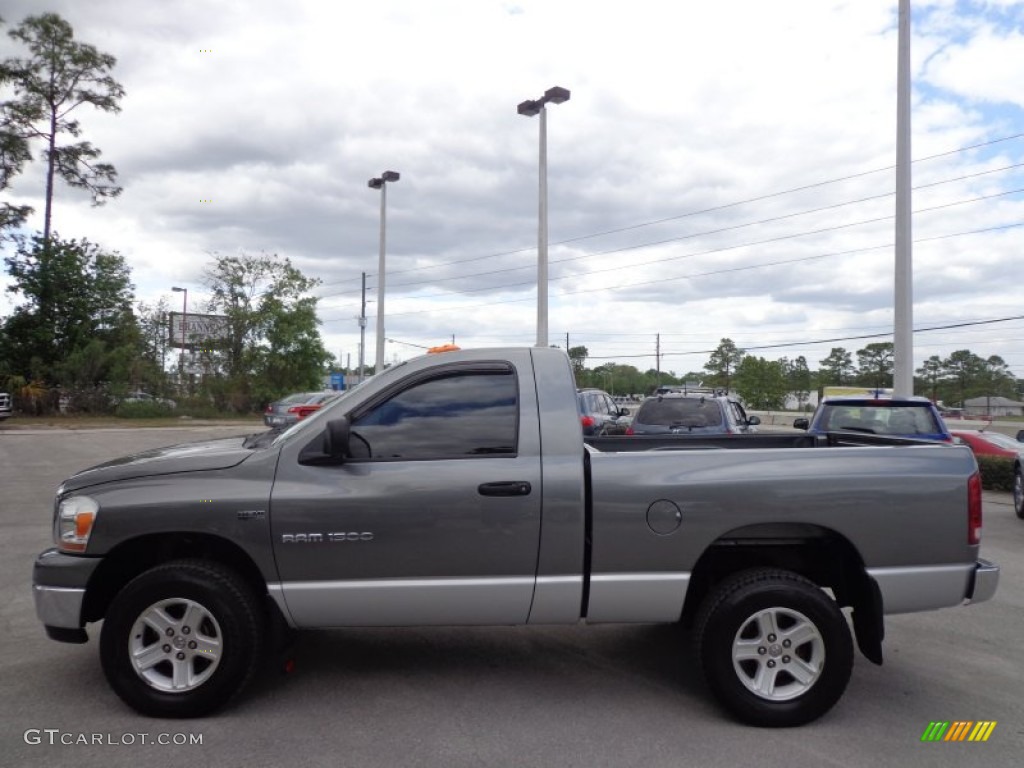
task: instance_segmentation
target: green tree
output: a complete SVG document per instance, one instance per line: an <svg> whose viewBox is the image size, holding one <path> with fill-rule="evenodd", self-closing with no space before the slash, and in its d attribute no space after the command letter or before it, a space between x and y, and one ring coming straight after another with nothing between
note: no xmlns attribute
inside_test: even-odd
<svg viewBox="0 0 1024 768"><path fill-rule="evenodd" d="M137 305L136 312L142 344L145 356L156 364L163 371L167 365L170 348L170 305L166 297L162 297L154 304L148 304L140 301Z"/></svg>
<svg viewBox="0 0 1024 768"><path fill-rule="evenodd" d="M19 246L15 254L4 259L13 283L7 290L21 298L21 302L4 322L0 342L11 373L33 380L59 381L69 358L95 341L103 342L107 351L128 345L134 354L135 320L131 308L133 297L129 269L121 255L106 251L87 241L62 241L56 236L49 240L37 235ZM92 377L95 384L103 378Z"/></svg>
<svg viewBox="0 0 1024 768"><path fill-rule="evenodd" d="M11 179L22 171L26 162L31 159L28 142L13 125L7 102L0 102L0 193L10 186ZM0 201L0 244L7 238L6 231L21 225L32 211L30 206L16 206L6 201ZM9 81L4 69L0 67L0 88L4 88ZM5 21L0 18L0 25Z"/></svg>
<svg viewBox="0 0 1024 768"><path fill-rule="evenodd" d="M828 356L820 361L819 379L821 386L840 386L848 383L854 372L854 368L850 353L841 347L833 348Z"/></svg>
<svg viewBox="0 0 1024 768"><path fill-rule="evenodd" d="M938 392L939 385L943 378L943 362L939 356L933 355L926 360L916 372L929 392L930 399L934 402L939 401Z"/></svg>
<svg viewBox="0 0 1024 768"><path fill-rule="evenodd" d="M964 401L975 394L982 394L977 391L979 381L982 377L986 368L985 361L977 355L965 349L955 351L947 358L942 361L943 376L952 383L957 401L958 406L963 407Z"/></svg>
<svg viewBox="0 0 1024 768"><path fill-rule="evenodd" d="M723 338L717 348L712 352L708 362L704 365L704 369L711 374L710 379L707 383L711 386L730 389L732 375L737 369L744 356L744 351L736 347L735 343L730 338Z"/></svg>
<svg viewBox="0 0 1024 768"><path fill-rule="evenodd" d="M217 256L204 276L212 294L209 311L227 316L229 338L210 344L215 353L209 360L217 374L206 386L222 405L241 411L249 410L290 391L319 388L330 354L322 345L316 314L316 298L306 295L321 281L306 277L285 258L263 254L256 256L243 254L238 256Z"/></svg>
<svg viewBox="0 0 1024 768"><path fill-rule="evenodd" d="M797 400L798 407L801 411L809 398L812 387L812 375L805 357L801 355L786 367L787 384L790 391Z"/></svg>
<svg viewBox="0 0 1024 768"><path fill-rule="evenodd" d="M740 362L735 375L736 391L750 408L761 410L776 410L784 407L786 396L789 390L789 385L783 364L779 361L769 361L762 357L746 356Z"/></svg>
<svg viewBox="0 0 1024 768"><path fill-rule="evenodd" d="M88 190L96 206L120 194L122 188L116 185L117 173L112 164L97 162L102 152L86 140L58 145L58 136L65 135L78 139L82 134L81 124L71 113L82 105L89 105L105 112L119 112L124 89L109 73L116 63L115 57L98 51L94 46L76 41L70 24L53 12L28 17L7 34L28 48L29 56L25 58L9 58L0 63L0 82L13 89L14 97L0 106L3 134L15 139L13 159L29 160L25 143L39 139L45 146L43 156L46 163L45 207L43 237L50 238L55 175L59 176L71 187Z"/></svg>
<svg viewBox="0 0 1024 768"><path fill-rule="evenodd" d="M1016 397L1017 383L1016 378L1010 370L1004 359L996 354L984 360L979 383L987 390L983 393L988 396L1001 396L1011 398Z"/></svg>
<svg viewBox="0 0 1024 768"><path fill-rule="evenodd" d="M567 352L571 362L574 373L578 379L584 371L586 360L588 356L588 350L586 346L575 346L569 348Z"/></svg>
<svg viewBox="0 0 1024 768"><path fill-rule="evenodd" d="M892 342L883 342L881 343L871 343L856 352L858 363L858 373L862 384L876 389L891 387L893 380L894 346Z"/></svg>

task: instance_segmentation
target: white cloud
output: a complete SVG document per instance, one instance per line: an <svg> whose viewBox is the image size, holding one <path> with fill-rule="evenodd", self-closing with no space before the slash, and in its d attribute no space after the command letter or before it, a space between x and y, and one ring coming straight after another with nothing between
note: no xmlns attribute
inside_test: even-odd
<svg viewBox="0 0 1024 768"><path fill-rule="evenodd" d="M850 202L893 192L893 171L895 155L896 1L890 0L707 3L457 0L373 2L132 2L50 3L74 25L77 37L119 57L116 75L128 90L120 116L81 113L86 134L120 170L125 195L98 210L66 187L58 190L56 221L63 236L88 238L127 255L142 298L152 299L185 280L198 298L208 251L275 251L324 281L323 326L331 350L356 353L359 274L370 272L368 348L372 352L379 196L365 182L387 168L403 175L388 192L389 337L426 346L455 336L461 344L533 343L538 120L518 117L514 106L556 84L572 89L571 101L548 110L552 342L569 337L599 355L647 354L636 365L652 366L656 333L678 352L708 349L726 335L747 346L882 332L892 323L892 198ZM926 157L1018 132L1023 47L1010 4L914 1L914 156ZM1014 286L1004 278L1018 259L1024 228L921 242L915 249L917 318L924 324L1016 314ZM914 236L927 239L1024 220L1020 194L916 215ZM1020 162L1024 143L1019 140L918 162L914 183L931 184ZM914 192L915 210L1024 186L1019 169L927 187ZM982 352L988 338L1024 377L1024 350L1012 334L922 335L917 357L947 353L967 339ZM14 194L41 207L39 166L15 180ZM860 347L857 340L763 352L819 360L834 346ZM9 0L8 24L38 10L30 0ZM680 354L668 367L697 370L704 360ZM416 347L392 346L403 357Z"/></svg>

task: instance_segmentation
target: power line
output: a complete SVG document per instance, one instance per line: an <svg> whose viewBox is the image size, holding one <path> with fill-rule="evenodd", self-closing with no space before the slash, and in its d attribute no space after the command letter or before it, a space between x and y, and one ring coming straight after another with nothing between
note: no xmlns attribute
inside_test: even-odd
<svg viewBox="0 0 1024 768"><path fill-rule="evenodd" d="M794 341L790 342L748 346L743 347L743 351L786 348L824 344L846 341L891 337L893 332L887 332L836 337L806 341ZM1024 315L1019 315L1000 318L947 324L913 329L914 334L973 326L988 325L1015 320L1024 319ZM618 359L629 358L633 359L654 357L654 353L611 356L592 356L588 355L588 359ZM684 356L714 353L714 349L683 352L661 352L661 357L674 356Z"/></svg>
<svg viewBox="0 0 1024 768"><path fill-rule="evenodd" d="M659 246L705 236L723 233L797 217L891 196L892 192L856 200L778 216L764 219L667 239L551 260L551 264L561 264L594 257ZM810 230L758 241L636 263L586 271L583 276L644 266L746 247L760 245L848 228L890 220L894 216L888 215L814 230ZM438 283L532 269L535 265L522 265L483 272L398 284L393 289L423 285L434 285ZM915 210L915 215L1024 192L1024 187ZM463 289L444 289L447 293L416 297L421 298L443 297L448 295L473 293L519 286L535 285L533 279L516 283ZM569 279L580 275L552 277L552 280ZM947 182L936 182L925 186L933 186ZM327 294L323 298L343 294ZM1024 166L1023 162L1009 168Z"/></svg>
<svg viewBox="0 0 1024 768"><path fill-rule="evenodd" d="M568 238L550 243L555 246L633 230L719 211L813 189L891 170L896 166L891 165L885 167L834 178L729 203L654 220L595 233ZM536 247L525 247L506 251L399 270L389 271L389 275L394 275L458 265L493 258L534 251ZM1024 137L1023 132L938 153L913 160L914 164L981 148ZM919 189L1019 167L1023 164L1015 164L1009 166L915 187ZM359 278L349 278L322 284L326 286L351 282ZM892 192L882 196L892 196Z"/></svg>
<svg viewBox="0 0 1024 768"><path fill-rule="evenodd" d="M629 264L589 270L581 274L563 275L550 278L552 282L653 265L740 249L785 241L808 236L828 233L859 226L891 220L893 215L879 217L769 238L679 255L669 256ZM506 290L517 287L535 285L534 279L499 285L458 290L452 289L446 292L413 297L417 299L446 298L451 296L492 291L498 289ZM916 210L915 215L921 214L1024 192L1024 187L1007 191ZM657 242L613 249L589 255L605 255L663 245L690 237L686 236ZM793 263L825 257L821 255L774 263L772 264ZM577 260L584 257L572 257L564 259L551 260L552 265ZM726 271L740 271L759 268L764 265L751 265L731 269ZM829 255L845 255L863 250L858 249ZM507 269L485 274L514 271ZM663 278L652 282L679 278ZM883 245L864 250L887 247ZM633 283L632 285L641 285L649 283ZM977 230L972 233L978 233L985 230Z"/></svg>
<svg viewBox="0 0 1024 768"><path fill-rule="evenodd" d="M735 267L698 274L669 277L618 285L562 292L560 296L567 296L606 291L612 291L717 274L775 266L805 261L860 253L892 247L893 243L882 244L855 249L743 267ZM496 300L479 304L459 305L389 313L389 317L402 316L447 311L458 311L504 304L519 303L533 300L531 296L512 299ZM915 239L916 244L1015 228L1024 226L1024 221L1015 223ZM343 318L324 318L324 322L336 321ZM431 297L413 297L418 299Z"/></svg>

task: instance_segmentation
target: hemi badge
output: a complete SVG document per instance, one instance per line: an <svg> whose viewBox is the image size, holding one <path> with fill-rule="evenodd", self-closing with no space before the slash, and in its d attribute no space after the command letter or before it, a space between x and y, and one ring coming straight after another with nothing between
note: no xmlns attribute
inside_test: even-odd
<svg viewBox="0 0 1024 768"><path fill-rule="evenodd" d="M265 519L265 510L243 510L236 513L239 520Z"/></svg>

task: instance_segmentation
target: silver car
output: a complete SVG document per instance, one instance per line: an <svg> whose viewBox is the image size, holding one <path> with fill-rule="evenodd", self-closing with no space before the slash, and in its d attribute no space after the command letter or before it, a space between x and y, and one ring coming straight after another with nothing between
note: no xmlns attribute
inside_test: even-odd
<svg viewBox="0 0 1024 768"><path fill-rule="evenodd" d="M308 392L292 394L267 406L264 412L263 419L266 426L276 429L289 427L315 411L340 394L341 393L333 391L325 392Z"/></svg>

